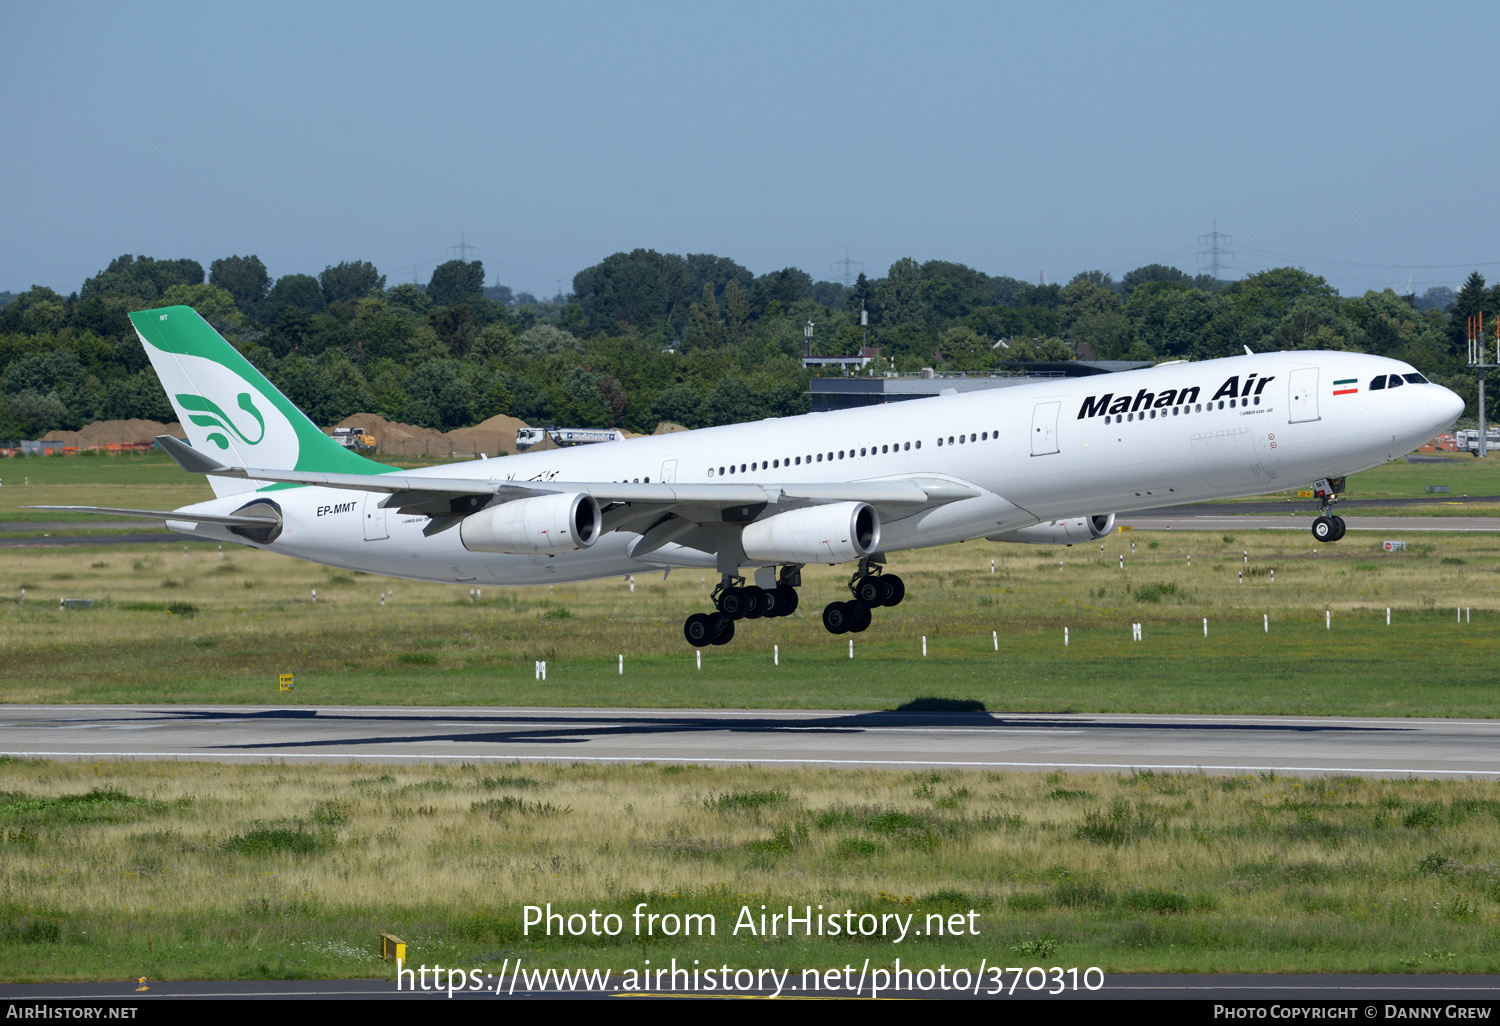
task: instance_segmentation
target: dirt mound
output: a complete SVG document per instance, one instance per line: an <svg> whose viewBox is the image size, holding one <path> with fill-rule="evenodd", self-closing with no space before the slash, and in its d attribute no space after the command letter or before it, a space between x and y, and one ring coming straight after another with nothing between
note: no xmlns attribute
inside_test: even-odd
<svg viewBox="0 0 1500 1026"><path fill-rule="evenodd" d="M439 456L476 456L482 452L489 456L516 452L516 431L528 425L510 416L498 415L472 427L462 428L446 433L413 425L389 421L379 415L360 413L341 420L335 427L357 427L374 436L379 444L379 453L388 456L424 455Z"/></svg>
<svg viewBox="0 0 1500 1026"><path fill-rule="evenodd" d="M47 433L45 438L61 440L67 447L92 448L116 444L128 444L140 442L151 442L157 435L168 434L178 438L186 437L180 423L174 422L169 424L143 419L97 421L77 431L56 431Z"/></svg>
<svg viewBox="0 0 1500 1026"><path fill-rule="evenodd" d="M654 435L660 435L689 430L680 424L674 422L664 421L660 421L653 432Z"/></svg>
<svg viewBox="0 0 1500 1026"><path fill-rule="evenodd" d="M528 426L525 422L507 415L496 415L472 427L456 429L445 436L461 451L473 453L483 453L492 457L504 453L516 453L517 431Z"/></svg>

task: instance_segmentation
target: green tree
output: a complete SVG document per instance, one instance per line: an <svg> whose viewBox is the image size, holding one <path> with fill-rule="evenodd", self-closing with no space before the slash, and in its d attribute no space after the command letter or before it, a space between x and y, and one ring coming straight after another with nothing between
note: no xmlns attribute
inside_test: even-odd
<svg viewBox="0 0 1500 1026"><path fill-rule="evenodd" d="M684 337L686 345L693 348L716 348L723 344L724 338L724 328L713 284L706 282L703 287L702 299L692 307Z"/></svg>
<svg viewBox="0 0 1500 1026"><path fill-rule="evenodd" d="M452 260L439 265L434 270L426 291L434 306L440 307L468 303L473 304L483 299L484 279L483 264L479 261L466 262L459 260Z"/></svg>
<svg viewBox="0 0 1500 1026"><path fill-rule="evenodd" d="M192 307L205 319L212 323L238 325L242 318L232 295L222 288L211 284L193 285L175 285L168 288L159 300L162 305L183 305Z"/></svg>
<svg viewBox="0 0 1500 1026"><path fill-rule="evenodd" d="M352 302L369 296L383 293L386 279L385 275L380 274L374 265L367 261L355 261L326 267L318 276L319 285L326 305L342 302Z"/></svg>
<svg viewBox="0 0 1500 1026"><path fill-rule="evenodd" d="M883 321L890 325L920 324L925 322L921 301L921 276L920 267L914 259L905 256L892 264L885 279L881 305L883 309Z"/></svg>
<svg viewBox="0 0 1500 1026"><path fill-rule="evenodd" d="M204 273L201 264L191 259L163 260L126 254L114 259L107 268L84 282L81 293L83 298L98 295L120 295L147 301L156 301L172 285L195 285L204 283Z"/></svg>
<svg viewBox="0 0 1500 1026"><path fill-rule="evenodd" d="M297 310L309 315L321 312L324 306L322 291L316 279L307 274L291 274L278 279L269 291L264 307L264 315L267 323L277 324L289 310Z"/></svg>
<svg viewBox="0 0 1500 1026"><path fill-rule="evenodd" d="M726 285L724 297L725 305L725 314L724 335L728 344L737 345L744 340L750 313L750 305L749 294L738 280L731 279Z"/></svg>
<svg viewBox="0 0 1500 1026"><path fill-rule="evenodd" d="M256 254L244 257L236 255L215 260L210 265L209 284L222 288L231 295L237 308L248 317L259 321L265 300L270 288L271 280L264 264Z"/></svg>

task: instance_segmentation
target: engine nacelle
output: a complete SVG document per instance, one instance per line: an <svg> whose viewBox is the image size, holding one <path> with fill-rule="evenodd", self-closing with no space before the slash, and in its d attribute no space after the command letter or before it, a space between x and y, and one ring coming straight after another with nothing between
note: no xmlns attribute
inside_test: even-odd
<svg viewBox="0 0 1500 1026"><path fill-rule="evenodd" d="M459 525L460 540L469 551L511 554L553 554L584 549L594 544L600 533L602 513L597 500L585 493L556 493L514 500L490 507L465 517Z"/></svg>
<svg viewBox="0 0 1500 1026"><path fill-rule="evenodd" d="M1112 532L1115 522L1115 514L1108 514L1048 522L996 535L986 536L986 540L990 541L1072 545L1076 543L1099 539Z"/></svg>
<svg viewBox="0 0 1500 1026"><path fill-rule="evenodd" d="M851 501L803 508L774 515L746 526L742 531L741 544L746 556L753 562L778 563L839 563L859 559L874 553L879 547L881 528L878 512L867 503Z"/></svg>

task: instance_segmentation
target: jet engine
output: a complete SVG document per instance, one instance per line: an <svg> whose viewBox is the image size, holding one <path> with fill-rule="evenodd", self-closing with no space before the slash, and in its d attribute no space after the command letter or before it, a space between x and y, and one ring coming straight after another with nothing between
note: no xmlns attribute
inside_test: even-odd
<svg viewBox="0 0 1500 1026"><path fill-rule="evenodd" d="M879 547L881 528L878 512L867 503L849 501L808 507L774 515L747 525L742 532L741 545L749 561L769 563L839 563L859 559L875 552Z"/></svg>
<svg viewBox="0 0 1500 1026"><path fill-rule="evenodd" d="M464 518L459 526L460 540L469 551L514 554L548 555L591 547L599 537L602 515L598 502L587 493L555 493L514 500L486 508Z"/></svg>
<svg viewBox="0 0 1500 1026"><path fill-rule="evenodd" d="M986 536L987 541L1072 545L1076 543L1099 539L1112 532L1115 522L1115 514L1102 515L1052 521L1000 534Z"/></svg>

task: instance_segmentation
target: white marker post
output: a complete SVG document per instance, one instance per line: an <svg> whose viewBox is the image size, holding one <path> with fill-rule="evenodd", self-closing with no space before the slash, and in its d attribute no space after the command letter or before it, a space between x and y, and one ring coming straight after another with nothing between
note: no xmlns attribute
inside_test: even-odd
<svg viewBox="0 0 1500 1026"><path fill-rule="evenodd" d="M996 571L996 563L994 559L991 559L990 564L991 573L994 574Z"/></svg>
<svg viewBox="0 0 1500 1026"><path fill-rule="evenodd" d="M1274 569L1271 569L1270 574L1270 582L1274 584L1275 580L1275 573Z"/></svg>
<svg viewBox="0 0 1500 1026"><path fill-rule="evenodd" d="M998 631L992 631L992 638L994 646L994 650L998 653Z"/></svg>
<svg viewBox="0 0 1500 1026"><path fill-rule="evenodd" d="M1325 625L1326 629L1331 630L1331 610L1325 610Z"/></svg>
<svg viewBox="0 0 1500 1026"><path fill-rule="evenodd" d="M850 639L848 643L848 656L851 661L854 657L854 646L853 639Z"/></svg>
<svg viewBox="0 0 1500 1026"><path fill-rule="evenodd" d="M699 650L695 650L696 664L696 668L701 672L701 657L702 653L701 649L697 649Z"/></svg>
<svg viewBox="0 0 1500 1026"><path fill-rule="evenodd" d="M1263 614L1263 621L1264 629L1265 633L1269 634L1269 623L1268 614Z"/></svg>
<svg viewBox="0 0 1500 1026"><path fill-rule="evenodd" d="M1123 552L1119 558L1119 569L1123 571Z"/></svg>
<svg viewBox="0 0 1500 1026"><path fill-rule="evenodd" d="M1137 623L1132 623L1132 640L1137 642L1142 640L1142 633L1141 624Z"/></svg>
<svg viewBox="0 0 1500 1026"><path fill-rule="evenodd" d="M1064 630L1064 644L1067 648L1069 644L1069 628L1065 627Z"/></svg>
<svg viewBox="0 0 1500 1026"><path fill-rule="evenodd" d="M316 605L317 597L316 590L312 589L311 593L312 599L312 603Z"/></svg>
<svg viewBox="0 0 1500 1026"><path fill-rule="evenodd" d="M779 645L773 645L773 665L779 666Z"/></svg>
<svg viewBox="0 0 1500 1026"><path fill-rule="evenodd" d="M924 658L927 656L927 637L922 635L922 654Z"/></svg>
<svg viewBox="0 0 1500 1026"><path fill-rule="evenodd" d="M618 674L623 676L623 654L619 654L618 661Z"/></svg>
<svg viewBox="0 0 1500 1026"><path fill-rule="evenodd" d="M1188 554L1187 559L1187 565L1190 569L1191 563L1192 558L1191 554Z"/></svg>
<svg viewBox="0 0 1500 1026"><path fill-rule="evenodd" d="M1386 626L1390 627L1391 621L1391 610L1389 606L1386 611Z"/></svg>
<svg viewBox="0 0 1500 1026"><path fill-rule="evenodd" d="M1208 622L1206 616L1203 620L1203 636L1206 638L1208 635Z"/></svg>

